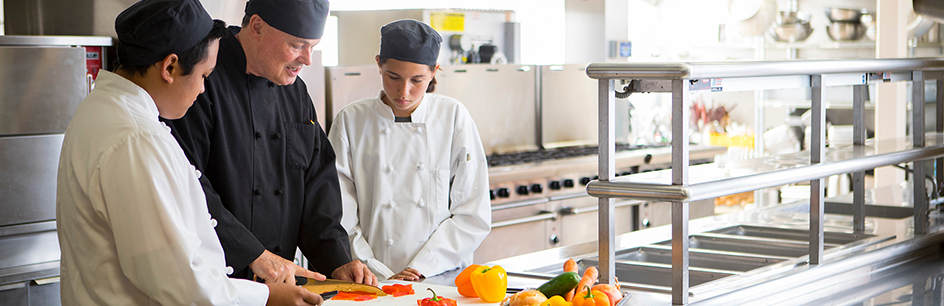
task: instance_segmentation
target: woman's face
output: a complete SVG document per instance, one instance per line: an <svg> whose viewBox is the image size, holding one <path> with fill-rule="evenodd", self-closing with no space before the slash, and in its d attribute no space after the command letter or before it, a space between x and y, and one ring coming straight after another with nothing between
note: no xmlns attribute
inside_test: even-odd
<svg viewBox="0 0 944 306"><path fill-rule="evenodd" d="M382 78L384 94L382 98L385 104L389 105L393 110L395 116L400 117L409 117L420 103L424 95L429 84L435 75L435 70L431 70L429 66L421 64L393 59L388 59L381 65L379 56L376 57ZM436 67L437 71L439 67L437 63Z"/></svg>

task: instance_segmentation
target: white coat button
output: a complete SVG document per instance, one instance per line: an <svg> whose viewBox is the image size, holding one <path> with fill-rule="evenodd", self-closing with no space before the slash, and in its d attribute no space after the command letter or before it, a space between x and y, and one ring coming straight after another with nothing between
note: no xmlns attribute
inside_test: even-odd
<svg viewBox="0 0 944 306"><path fill-rule="evenodd" d="M234 272L234 268L231 266L227 266L226 269L226 274L228 275L232 275Z"/></svg>
<svg viewBox="0 0 944 306"><path fill-rule="evenodd" d="M210 225L215 228L218 224L218 221L216 220L211 218L210 221Z"/></svg>
<svg viewBox="0 0 944 306"><path fill-rule="evenodd" d="M194 169L196 176L199 180L200 177L202 177L202 172L200 170Z"/></svg>
<svg viewBox="0 0 944 306"><path fill-rule="evenodd" d="M385 172L390 173L393 171L393 167L389 165L385 167Z"/></svg>
<svg viewBox="0 0 944 306"><path fill-rule="evenodd" d="M416 131L414 131L418 134L423 133L423 128L421 127L417 127Z"/></svg>
<svg viewBox="0 0 944 306"><path fill-rule="evenodd" d="M388 202L386 205L385 203L385 207L389 209L394 207L394 203L392 202Z"/></svg>
<svg viewBox="0 0 944 306"><path fill-rule="evenodd" d="M385 243L386 243L387 246L392 246L394 242L392 239L386 239Z"/></svg>
<svg viewBox="0 0 944 306"><path fill-rule="evenodd" d="M425 201L422 199L421 199L417 202L417 206L421 208L425 207L426 205L425 206Z"/></svg>
<svg viewBox="0 0 944 306"><path fill-rule="evenodd" d="M425 169L425 164L421 163L420 163L415 167L418 168L416 169L421 171Z"/></svg>
<svg viewBox="0 0 944 306"><path fill-rule="evenodd" d="M381 130L381 134L384 135L386 135L388 133L389 129L388 128L384 128Z"/></svg>

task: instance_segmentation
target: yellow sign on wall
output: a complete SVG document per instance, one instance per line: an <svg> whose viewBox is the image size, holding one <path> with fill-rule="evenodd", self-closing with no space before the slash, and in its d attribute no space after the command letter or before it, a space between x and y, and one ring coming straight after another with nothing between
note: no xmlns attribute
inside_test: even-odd
<svg viewBox="0 0 944 306"><path fill-rule="evenodd" d="M438 31L464 32L464 20L465 14L461 13L450 13L440 12L438 13L430 13L430 19L431 27Z"/></svg>

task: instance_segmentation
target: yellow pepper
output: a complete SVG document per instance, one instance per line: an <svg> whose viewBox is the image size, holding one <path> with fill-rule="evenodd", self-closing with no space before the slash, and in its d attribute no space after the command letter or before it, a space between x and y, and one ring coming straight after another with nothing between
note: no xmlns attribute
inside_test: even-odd
<svg viewBox="0 0 944 306"><path fill-rule="evenodd" d="M487 266L480 266L475 269L470 277L474 290L481 300L491 303L499 302L505 297L507 288L507 275L505 271L501 266L496 265L491 267Z"/></svg>
<svg viewBox="0 0 944 306"><path fill-rule="evenodd" d="M572 302L568 302L562 297L558 295L555 295L539 305L542 306L572 306L573 304Z"/></svg>

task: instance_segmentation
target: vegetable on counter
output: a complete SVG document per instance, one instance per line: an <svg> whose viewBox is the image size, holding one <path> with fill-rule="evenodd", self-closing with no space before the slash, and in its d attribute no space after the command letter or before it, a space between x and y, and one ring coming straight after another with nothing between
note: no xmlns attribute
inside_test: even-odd
<svg viewBox="0 0 944 306"><path fill-rule="evenodd" d="M395 284L391 285L382 286L382 290L386 293L392 295L396 297L407 295L412 295L415 293L412 287L412 284L402 285L404 284Z"/></svg>
<svg viewBox="0 0 944 306"><path fill-rule="evenodd" d="M565 272L548 281L537 288L547 297L559 296L563 296L573 290L577 285L580 280L580 276L575 272Z"/></svg>
<svg viewBox="0 0 944 306"><path fill-rule="evenodd" d="M610 306L615 306L622 298L622 294L620 290L616 286L608 284L597 284L592 287L592 291L599 291L605 294L608 298L610 302Z"/></svg>
<svg viewBox="0 0 944 306"><path fill-rule="evenodd" d="M576 262L573 258L570 258L564 263L563 268L564 272L571 272L578 273L578 266ZM563 295L565 301L570 302L575 294L576 290L576 286L568 292Z"/></svg>
<svg viewBox="0 0 944 306"><path fill-rule="evenodd" d="M610 301L606 294L603 293L598 290L593 290L588 286L586 286L585 289L580 291L574 298L573 302L573 306L610 306Z"/></svg>
<svg viewBox="0 0 944 306"><path fill-rule="evenodd" d="M577 296L583 295L585 290L589 291L591 288L589 287L596 283L599 276L598 268L591 266L585 270L583 275L581 279L575 289L576 290L574 299L575 301Z"/></svg>
<svg viewBox="0 0 944 306"><path fill-rule="evenodd" d="M541 303L540 306L571 306L574 304L573 303L565 300L564 297L563 297L559 295L555 295L557 296L553 296L544 302Z"/></svg>
<svg viewBox="0 0 944 306"><path fill-rule="evenodd" d="M432 297L422 299L417 301L417 306L457 306L456 300L451 299L436 295L435 291L431 288L426 288L432 293Z"/></svg>
<svg viewBox="0 0 944 306"><path fill-rule="evenodd" d="M455 282L459 294L466 297L478 297L475 291L471 281L471 275L474 270L481 265L472 264L466 268L456 277Z"/></svg>
<svg viewBox="0 0 944 306"><path fill-rule="evenodd" d="M340 291L339 293L330 299L334 300L338 300L359 301L365 301L374 299L378 298L376 294L370 292L356 291L350 292L344 291Z"/></svg>
<svg viewBox="0 0 944 306"><path fill-rule="evenodd" d="M491 303L500 302L506 296L507 284L507 275L504 269L499 264L491 267L487 266L479 266L472 272L470 278L475 292L481 300Z"/></svg>
<svg viewBox="0 0 944 306"><path fill-rule="evenodd" d="M500 306L539 306L548 299L544 294L537 290L532 289L530 290L524 290L510 296L501 301Z"/></svg>

